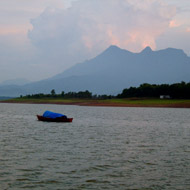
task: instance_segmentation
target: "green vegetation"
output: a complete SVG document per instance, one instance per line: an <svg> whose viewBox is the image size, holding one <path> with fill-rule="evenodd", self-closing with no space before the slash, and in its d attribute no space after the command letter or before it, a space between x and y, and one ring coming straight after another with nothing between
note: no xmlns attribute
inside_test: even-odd
<svg viewBox="0 0 190 190"><path fill-rule="evenodd" d="M85 91L74 92L70 92L66 93L63 91L59 94L56 94L55 90L53 89L52 89L50 94L43 94L43 93L28 95L24 96L20 96L21 99L45 99L52 98L57 100L58 99L110 99L114 97L115 96L101 95L92 95L92 93L87 90Z"/></svg>
<svg viewBox="0 0 190 190"><path fill-rule="evenodd" d="M145 97L152 98L160 98L161 95L165 95L169 98L176 99L190 99L190 83L180 82L182 83L176 83L171 85L167 84L155 85L157 84L146 84L148 83L143 84L138 87L132 87L124 89L121 94L116 95L118 96L102 95L92 95L92 93L87 90L85 91L74 92L70 92L66 93L63 90L60 94L56 94L55 90L53 89L52 89L50 94L45 94L41 93L37 94L27 95L23 97L22 96L19 98L36 99L45 99L49 98L64 99L100 99L111 99L116 98L120 99L127 98L141 98Z"/></svg>
<svg viewBox="0 0 190 190"><path fill-rule="evenodd" d="M149 107L189 107L190 109L190 98L189 100L181 99L156 99L134 98L116 99L118 98L108 99L86 99L70 98L72 99L58 98L59 97L54 98L48 97L50 98L28 98L25 97L21 98L17 98L10 100L8 100L9 103L13 102L14 103L26 103L45 104L59 104L78 105L85 105L104 106L122 106Z"/></svg>
<svg viewBox="0 0 190 190"><path fill-rule="evenodd" d="M9 100L8 101L8 102L21 103L50 103L55 104L53 103L57 104L56 103L60 104L59 103L65 104L69 103L68 104L84 102L84 101L87 102L92 100L88 99L76 99L78 98L67 99L56 97L45 97L37 98L33 97L35 98L19 97L21 98L16 98Z"/></svg>
<svg viewBox="0 0 190 190"><path fill-rule="evenodd" d="M131 87L128 89L124 89L122 93L116 96L102 95L92 95L92 93L86 90L87 91L74 92L70 92L66 93L63 91L58 95L53 88L49 94L44 94L42 93L23 96L10 100L5 101L7 102L22 103L32 103L63 104L86 105L94 105L117 106L139 106L150 107L148 106L157 107L190 107L190 83L181 82L181 83L174 84L170 85L166 84L159 85L143 84L138 87ZM168 95L170 99L160 99L160 95Z"/></svg>
<svg viewBox="0 0 190 190"><path fill-rule="evenodd" d="M160 98L155 99L149 98L151 99L147 98L127 98L123 99L116 99L104 100L104 102L111 103L125 104L129 104L129 105L131 104L140 105L138 106L143 105L141 106L146 105L167 105L171 104L169 105L176 104L186 104L186 103L190 104L190 98L189 100L185 99L158 99Z"/></svg>
<svg viewBox="0 0 190 190"><path fill-rule="evenodd" d="M161 96L159 95L166 95L172 98L173 99L190 99L190 83L180 82L182 83L176 83L171 85L167 84L163 84L159 85L153 84L153 85L145 83L136 88L137 87L131 87L128 89L124 89L122 93L117 96L119 98L139 97L155 97L157 98Z"/></svg>

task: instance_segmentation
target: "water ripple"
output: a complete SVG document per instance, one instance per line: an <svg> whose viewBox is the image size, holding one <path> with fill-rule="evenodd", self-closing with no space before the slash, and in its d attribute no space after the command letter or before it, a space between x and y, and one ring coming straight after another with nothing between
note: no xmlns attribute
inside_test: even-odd
<svg viewBox="0 0 190 190"><path fill-rule="evenodd" d="M2 104L0 118L0 189L4 190L37 189L43 190L62 189L70 190L79 189L90 189L145 190L180 190L188 189L190 186L189 178L190 174L190 159L189 155L190 149L190 130L189 126L190 120L190 113L188 109L177 109L125 108L108 108L48 105L36 105ZM70 116L75 118L73 123L48 123L38 122L35 116L48 109L57 112L65 113Z"/></svg>

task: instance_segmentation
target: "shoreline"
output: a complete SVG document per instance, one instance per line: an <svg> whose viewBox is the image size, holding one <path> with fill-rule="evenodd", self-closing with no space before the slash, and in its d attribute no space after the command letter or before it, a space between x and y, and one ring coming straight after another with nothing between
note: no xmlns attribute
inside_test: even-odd
<svg viewBox="0 0 190 190"><path fill-rule="evenodd" d="M71 102L66 102L42 101L37 101L39 102L33 101L20 101L10 100L6 100L4 101L0 101L0 103L6 103L23 104L47 104L64 105L68 105L83 106L100 107L137 107L154 108L190 108L190 104L189 102L185 103L174 103L156 104L152 103L146 104L130 103L126 103L108 102L90 101L86 101L79 102L81 101Z"/></svg>

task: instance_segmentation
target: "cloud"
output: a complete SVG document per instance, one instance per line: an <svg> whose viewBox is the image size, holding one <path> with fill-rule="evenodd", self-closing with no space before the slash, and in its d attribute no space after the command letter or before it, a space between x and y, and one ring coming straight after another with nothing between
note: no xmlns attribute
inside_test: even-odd
<svg viewBox="0 0 190 190"><path fill-rule="evenodd" d="M190 29L188 33L188 27L187 29L184 25L183 27L180 27L170 28L157 38L156 42L157 46L157 49L161 49L166 48L165 45L167 45L167 47L172 47L180 49L183 49L188 56L190 56L190 48L189 44L190 38Z"/></svg>
<svg viewBox="0 0 190 190"><path fill-rule="evenodd" d="M186 32L190 33L190 27L187 27L186 30Z"/></svg>
<svg viewBox="0 0 190 190"><path fill-rule="evenodd" d="M34 56L34 50L29 41L24 34L16 31L13 31L11 34L5 30L6 31L0 32L0 69L1 67L0 74L0 81L15 78L19 78L22 76L26 77L26 78L33 74L28 70L32 69L31 68L29 63L32 58L30 58ZM33 73L34 76L34 71Z"/></svg>
<svg viewBox="0 0 190 190"><path fill-rule="evenodd" d="M172 28L179 27L181 25L175 20L171 20L169 24L169 27Z"/></svg>
<svg viewBox="0 0 190 190"><path fill-rule="evenodd" d="M157 0L133 0L135 1L127 0L98 0L94 1L90 0L79 0L72 3L72 6L68 9L61 10L48 8L38 17L30 21L33 27L29 32L28 36L33 44L40 49L42 53L46 54L49 60L58 61L66 67L71 64L74 64L83 60L94 56L110 45L117 45L123 48L133 51L139 51L146 46L151 46L154 50L156 47L156 39L168 28L171 21L176 12L175 7L166 5Z"/></svg>

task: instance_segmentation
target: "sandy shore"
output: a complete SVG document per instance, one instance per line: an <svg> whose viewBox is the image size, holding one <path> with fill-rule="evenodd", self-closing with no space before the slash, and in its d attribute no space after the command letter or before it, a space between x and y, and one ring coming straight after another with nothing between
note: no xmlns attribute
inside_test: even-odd
<svg viewBox="0 0 190 190"><path fill-rule="evenodd" d="M129 103L131 104L123 103L115 103L107 102L109 103L95 101L79 102L60 102L40 101L37 102L33 101L21 101L7 100L5 101L1 101L0 103L10 103L27 104L50 104L65 105L69 105L86 106L91 106L108 107L145 107L162 108L190 108L190 104L189 102L185 103L181 103L161 104L141 104Z"/></svg>

